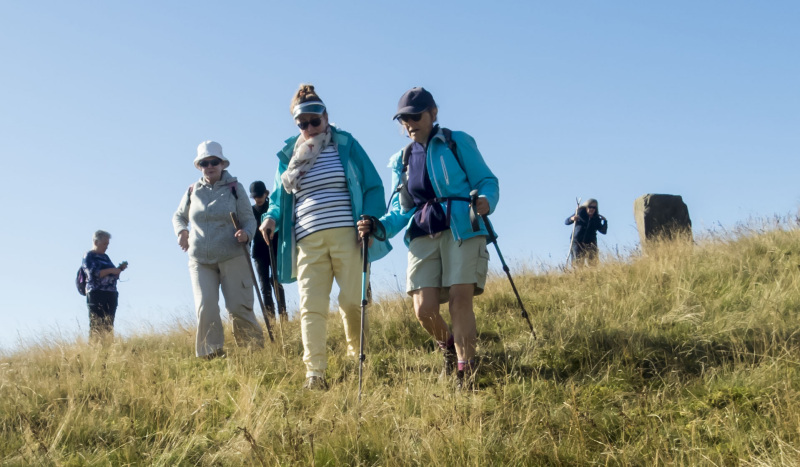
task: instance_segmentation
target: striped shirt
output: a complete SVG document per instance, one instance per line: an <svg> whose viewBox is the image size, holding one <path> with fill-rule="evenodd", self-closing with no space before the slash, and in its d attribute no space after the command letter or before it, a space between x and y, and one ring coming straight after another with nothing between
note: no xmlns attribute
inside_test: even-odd
<svg viewBox="0 0 800 467"><path fill-rule="evenodd" d="M295 214L296 218L295 233L297 241L317 231L341 227L354 227L355 223L353 219L350 196L347 186L344 170L340 160L338 152L332 144L320 153L311 169L300 179L300 189L295 192Z"/></svg>

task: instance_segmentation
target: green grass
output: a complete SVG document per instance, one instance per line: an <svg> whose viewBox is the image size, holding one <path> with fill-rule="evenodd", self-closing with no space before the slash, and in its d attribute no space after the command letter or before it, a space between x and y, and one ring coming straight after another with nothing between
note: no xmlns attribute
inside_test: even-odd
<svg viewBox="0 0 800 467"><path fill-rule="evenodd" d="M40 342L0 361L0 464L9 465L613 465L800 465L800 232L779 227L751 229L703 239L696 245L665 243L649 249L647 255L608 260L597 269L514 274L540 339L531 339L505 276L495 276L476 304L479 332L480 390L463 394L436 380L442 359L410 311L409 302L387 299L373 305L362 404L357 406L357 362L345 358L342 325L335 313L329 319L329 392L302 391L304 377L298 321L285 325L286 357L277 344L258 351L234 347L228 334L228 359L205 362L193 357L193 330L178 324L169 333L116 340L106 344Z"/></svg>

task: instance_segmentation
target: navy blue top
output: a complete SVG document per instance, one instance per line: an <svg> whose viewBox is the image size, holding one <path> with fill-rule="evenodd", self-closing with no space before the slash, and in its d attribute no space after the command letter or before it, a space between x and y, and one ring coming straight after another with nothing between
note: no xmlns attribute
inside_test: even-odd
<svg viewBox="0 0 800 467"><path fill-rule="evenodd" d="M447 230L449 226L446 215L440 203L436 202L428 203L437 197L430 179L426 163L427 157L427 150L419 143L413 142L409 158L407 176L407 185L409 194L412 198L417 208L409 229L410 239L426 235L430 235ZM428 144L437 131L438 125L431 130Z"/></svg>
<svg viewBox="0 0 800 467"><path fill-rule="evenodd" d="M258 258L263 261L265 261L265 264L269 264L269 253L268 246L260 230L257 228L252 242L251 255L254 258ZM269 198L267 198L266 202L260 207L253 205L252 208L254 216L256 220L256 225L260 227L262 215L266 213L269 207Z"/></svg>
<svg viewBox="0 0 800 467"><path fill-rule="evenodd" d="M608 226L607 220L598 214L590 218L585 208L581 207L578 211L578 216L574 233L574 241L581 244L597 244L597 232L606 235ZM573 222L570 215L565 221L565 225L571 225Z"/></svg>
<svg viewBox="0 0 800 467"><path fill-rule="evenodd" d="M109 255L96 253L90 250L84 257L82 265L86 274L87 278L86 290L87 294L92 291L102 291L117 292L116 286L119 276L113 274L109 274L101 278L99 276L101 270L118 267L110 260Z"/></svg>

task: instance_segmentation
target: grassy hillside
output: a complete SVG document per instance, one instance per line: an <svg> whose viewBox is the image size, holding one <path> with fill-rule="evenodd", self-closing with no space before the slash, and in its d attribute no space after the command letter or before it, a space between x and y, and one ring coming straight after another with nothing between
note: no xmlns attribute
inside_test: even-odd
<svg viewBox="0 0 800 467"><path fill-rule="evenodd" d="M343 357L343 331L337 314L329 319L329 392L302 391L304 376L298 321L285 325L285 356L278 344L254 351L228 346L228 359L203 361L193 358L193 329L178 325L169 333L114 341L108 345L41 343L0 362L0 462L4 465L493 465L602 465L798 465L800 454L800 231L775 228L765 231L751 230L703 240L697 245L663 244L644 257L609 261L597 269L566 273L514 274L540 338L531 339L505 277L496 276L476 303L481 357L480 391L463 394L436 380L441 358L414 318L408 300L387 300L374 304L361 410L356 404L357 364Z"/></svg>

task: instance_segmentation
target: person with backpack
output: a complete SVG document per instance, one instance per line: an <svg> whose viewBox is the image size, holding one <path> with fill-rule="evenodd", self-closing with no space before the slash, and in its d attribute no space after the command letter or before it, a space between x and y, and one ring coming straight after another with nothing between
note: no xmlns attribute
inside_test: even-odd
<svg viewBox="0 0 800 467"><path fill-rule="evenodd" d="M121 272L127 268L127 260L116 266L106 253L109 245L111 236L107 231L97 230L93 236L93 248L85 254L78 275L79 293L86 294L90 325L90 340L96 340L106 335L112 335L116 310L118 306L118 296L117 285Z"/></svg>
<svg viewBox="0 0 800 467"><path fill-rule="evenodd" d="M381 179L365 151L351 134L329 124L327 108L311 84L302 84L291 101L291 114L300 131L299 135L291 137L277 154L279 164L268 210L262 217L260 228L265 237L275 230L280 235L276 261L279 281L283 283L298 282L301 327L304 350L303 360L306 367L305 389L326 389L327 345L326 321L329 314L331 288L334 279L339 287L338 301L340 314L344 324L348 357L356 357L360 345L361 327L360 317L362 266L356 222L362 215L379 216L383 213L385 197ZM385 255L389 248L387 242L375 242L368 253L371 262Z"/></svg>
<svg viewBox="0 0 800 467"><path fill-rule="evenodd" d="M584 266L587 262L591 266L597 265L598 261L597 231L604 235L606 235L608 226L607 219L598 213L598 203L596 199L590 198L580 205L576 213L565 220L565 225L570 225L574 224L570 245L572 261L573 266Z"/></svg>
<svg viewBox="0 0 800 467"><path fill-rule="evenodd" d="M233 321L233 334L237 345L263 346L263 333L253 310L253 284L246 249L242 248L255 234L256 222L243 185L225 169L231 164L223 154L221 145L213 141L204 141L198 146L194 166L203 173L199 180L192 184L183 196L173 217L173 226L180 248L188 253L190 277L194 296L197 321L195 350L197 357L209 359L224 356L224 336L219 304L219 292L221 287L227 310ZM235 230L231 218L231 213L235 213L240 220L241 229Z"/></svg>
<svg viewBox="0 0 800 467"><path fill-rule="evenodd" d="M444 363L440 379L444 380L456 374L456 388L469 388L474 381L477 334L473 297L483 292L488 269L487 229L476 215L490 214L496 207L499 199L499 181L486 164L473 138L466 133L442 128L437 124L438 108L431 93L420 86L406 92L400 99L394 119L398 120L412 142L404 149L391 157L389 165L392 169L392 183L396 188L387 213L379 219L389 238L405 229L405 244L409 247L406 291L412 297L416 317L424 328L434 339L443 353ZM452 324L452 330L440 314L441 303L448 303ZM363 236L376 228L371 221L360 221L359 230ZM471 193L475 189L478 193L475 212L471 212Z"/></svg>
<svg viewBox="0 0 800 467"><path fill-rule="evenodd" d="M274 316L274 302L272 298L272 276L269 249L272 249L273 256L278 254L275 245L276 240L268 244L260 230L256 229L255 237L252 243L251 256L255 260L256 270L260 283L260 289L267 309L271 316ZM262 215L266 213L269 207L268 197L269 193L264 182L259 180L250 184L250 197L254 199L253 213L257 222L261 219ZM274 293L276 298L281 319L286 319L286 308L283 288L278 282L278 286Z"/></svg>

